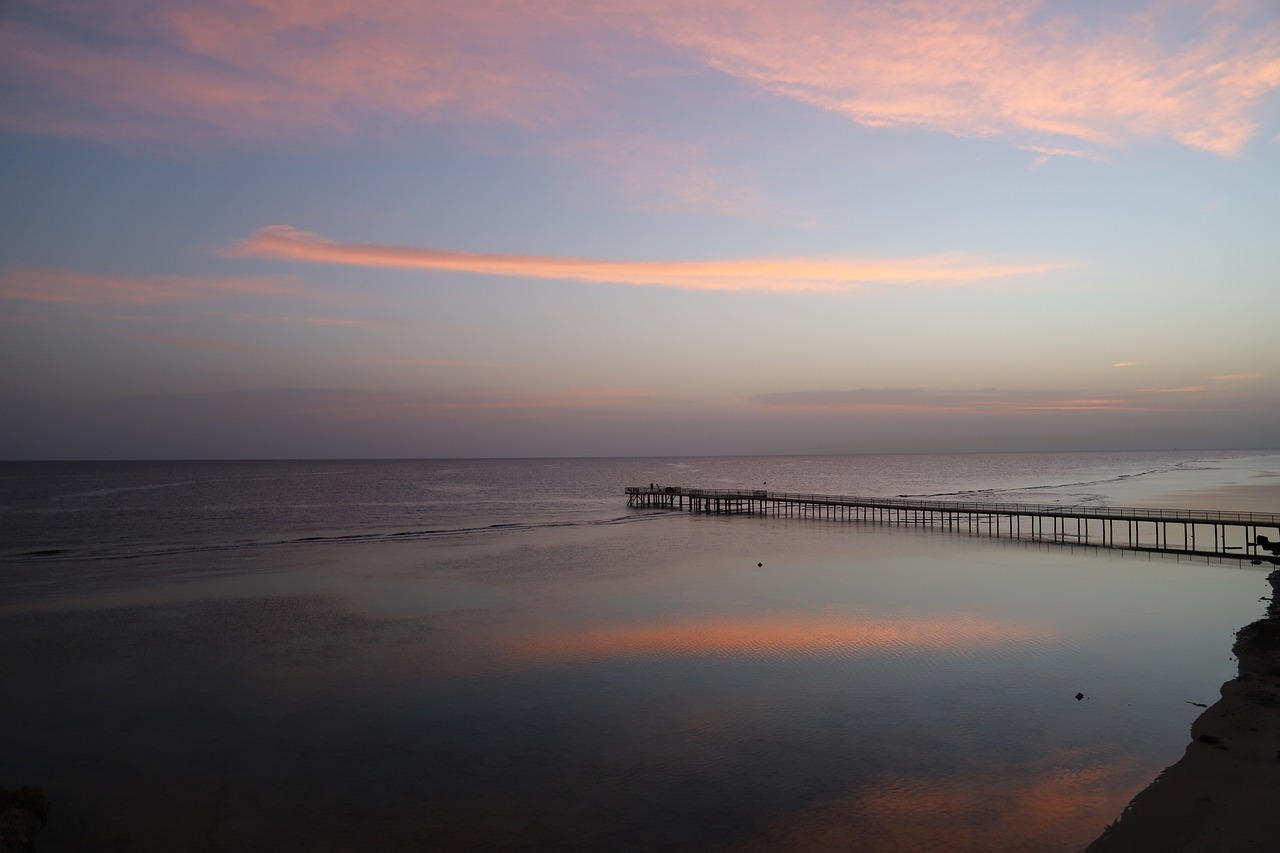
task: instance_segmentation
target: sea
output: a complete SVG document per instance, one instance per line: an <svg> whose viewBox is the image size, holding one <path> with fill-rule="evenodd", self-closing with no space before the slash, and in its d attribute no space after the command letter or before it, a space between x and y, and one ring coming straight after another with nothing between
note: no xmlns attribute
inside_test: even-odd
<svg viewBox="0 0 1280 853"><path fill-rule="evenodd" d="M1234 631L1263 615L1269 565L967 535L962 531L813 518L705 514L627 506L625 486L743 487L810 493L1280 512L1280 450L651 458L0 463L0 786L40 786L53 804L40 853L67 851L911 851L1080 851L1188 745L1190 723L1235 673Z"/></svg>

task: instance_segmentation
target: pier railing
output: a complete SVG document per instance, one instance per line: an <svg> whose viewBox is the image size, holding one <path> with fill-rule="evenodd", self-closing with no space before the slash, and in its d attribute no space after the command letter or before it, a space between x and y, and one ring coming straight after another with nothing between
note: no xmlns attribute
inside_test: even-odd
<svg viewBox="0 0 1280 853"><path fill-rule="evenodd" d="M1106 506L960 501L907 498L892 498L783 492L764 490L722 489L697 489L681 487L626 487L626 495L667 495L744 500L763 500L938 511L1080 517L1103 519L1156 521L1182 521L1202 523L1222 522L1280 528L1280 514L1272 513Z"/></svg>
<svg viewBox="0 0 1280 853"><path fill-rule="evenodd" d="M706 489L666 486L626 487L629 506L656 507L722 514L771 514L962 529L986 535L1088 544L1127 549L1280 561L1280 513L1184 509L942 500L904 497L893 498L784 492L754 489Z"/></svg>

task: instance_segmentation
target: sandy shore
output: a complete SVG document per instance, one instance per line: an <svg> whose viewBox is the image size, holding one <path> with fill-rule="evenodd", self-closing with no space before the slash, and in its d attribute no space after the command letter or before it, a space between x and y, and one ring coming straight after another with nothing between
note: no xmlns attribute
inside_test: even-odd
<svg viewBox="0 0 1280 853"><path fill-rule="evenodd" d="M1240 630L1234 650L1239 662L1239 675L1222 686L1222 698L1192 723L1192 740L1182 758L1133 799L1119 820L1087 848L1087 853L1114 853L1118 851L1274 851L1280 843L1280 809L1275 808L1280 791L1280 601L1280 569L1268 576L1274 593L1264 617Z"/></svg>
<svg viewBox="0 0 1280 853"><path fill-rule="evenodd" d="M1259 476L1256 482L1196 489L1178 490L1163 498L1150 501L1153 506L1172 506L1180 508L1211 508L1216 510L1246 512L1280 512L1280 477L1270 476Z"/></svg>

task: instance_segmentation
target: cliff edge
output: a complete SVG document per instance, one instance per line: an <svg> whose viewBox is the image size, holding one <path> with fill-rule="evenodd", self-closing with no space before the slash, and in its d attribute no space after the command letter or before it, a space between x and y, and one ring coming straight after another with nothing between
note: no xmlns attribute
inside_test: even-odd
<svg viewBox="0 0 1280 853"><path fill-rule="evenodd" d="M1268 576L1273 592L1265 617L1240 630L1233 648L1239 664L1238 676L1222 686L1220 700L1201 714L1191 726L1192 740L1182 758L1133 799L1117 821L1087 848L1085 853L1120 853L1124 851L1274 851L1280 848L1280 604L1277 600L1280 575L1279 569Z"/></svg>

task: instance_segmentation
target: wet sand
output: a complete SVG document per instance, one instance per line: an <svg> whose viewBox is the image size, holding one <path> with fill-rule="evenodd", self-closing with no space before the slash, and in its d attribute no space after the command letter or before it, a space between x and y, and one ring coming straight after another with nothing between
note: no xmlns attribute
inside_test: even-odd
<svg viewBox="0 0 1280 853"><path fill-rule="evenodd" d="M1280 463L1273 454L1247 460L1232 460L1232 466L1193 468L1165 472L1154 478L1138 477L1108 484L1104 500L1115 506L1191 509L1209 509L1227 511L1280 513L1280 469Z"/></svg>
<svg viewBox="0 0 1280 853"><path fill-rule="evenodd" d="M1154 507L1166 506L1208 508L1226 511L1280 512L1280 475L1258 475L1258 481L1234 485L1203 489L1188 489L1173 493L1165 499L1151 502Z"/></svg>

